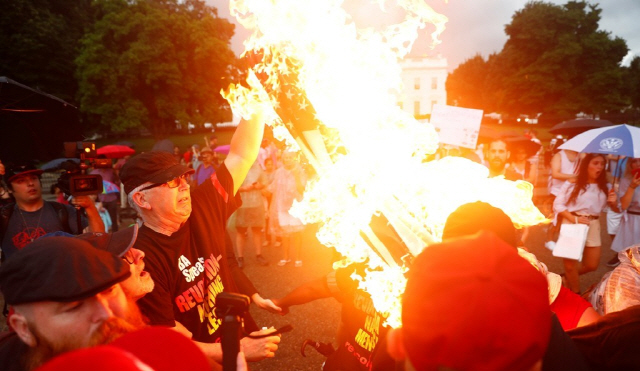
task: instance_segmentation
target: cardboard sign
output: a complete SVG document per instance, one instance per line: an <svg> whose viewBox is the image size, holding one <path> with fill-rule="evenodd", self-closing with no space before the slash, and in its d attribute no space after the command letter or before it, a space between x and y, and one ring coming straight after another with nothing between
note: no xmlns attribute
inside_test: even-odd
<svg viewBox="0 0 640 371"><path fill-rule="evenodd" d="M478 135L483 114L483 110L465 108L436 104L433 108L430 123L438 129L440 138L440 143L454 145L471 149L475 149L477 144Z"/></svg>

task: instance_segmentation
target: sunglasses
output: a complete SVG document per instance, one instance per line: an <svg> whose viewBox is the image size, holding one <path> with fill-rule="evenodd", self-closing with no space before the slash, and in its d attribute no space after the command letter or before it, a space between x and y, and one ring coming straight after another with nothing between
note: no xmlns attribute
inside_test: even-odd
<svg viewBox="0 0 640 371"><path fill-rule="evenodd" d="M165 183L154 184L143 188L139 191L142 191L154 188L161 186L166 185L170 188L175 188L181 185L183 180L188 183L190 174L187 173L172 179Z"/></svg>

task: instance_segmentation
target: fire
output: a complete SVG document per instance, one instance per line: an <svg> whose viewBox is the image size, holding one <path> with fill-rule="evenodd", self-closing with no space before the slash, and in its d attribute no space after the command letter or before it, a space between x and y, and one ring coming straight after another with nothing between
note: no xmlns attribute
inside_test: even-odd
<svg viewBox="0 0 640 371"><path fill-rule="evenodd" d="M405 21L382 29L358 29L338 0L231 0L231 11L242 24L254 33L245 43L245 57L253 62L247 81L249 88L233 85L224 94L236 113L246 117L254 110L261 110L278 139L303 152L318 174L317 179L308 184L303 201L294 205L292 212L307 223L321 223L317 238L324 246L335 247L345 258L344 262L369 260L370 270L365 277L354 277L371 296L378 311L389 313L387 324L400 327L400 300L406 282L404 274L408 268L403 257L417 255L426 246L439 241L445 220L451 212L464 203L481 200L503 209L518 226L534 225L546 220L531 203L532 187L529 183L487 178L488 170L482 166L460 158L448 158L438 161L424 162L425 157L437 150L438 136L431 125L420 123L396 106L396 96L401 90L401 69L398 62L409 53L419 30L430 24L435 25L434 44L447 19L420 0L398 0L396 4L406 11Z"/></svg>

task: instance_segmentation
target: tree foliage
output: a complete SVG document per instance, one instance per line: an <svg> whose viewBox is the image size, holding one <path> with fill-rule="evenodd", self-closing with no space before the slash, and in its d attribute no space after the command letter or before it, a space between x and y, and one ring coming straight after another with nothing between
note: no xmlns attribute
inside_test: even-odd
<svg viewBox="0 0 640 371"><path fill-rule="evenodd" d="M505 29L508 39L501 52L489 58L484 69L478 72L484 79L474 79L459 73L457 68L450 76L452 88L471 84L476 86L468 93L473 94L479 90L485 92L482 108L512 114L535 114L539 113L570 114L581 112L596 114L624 107L629 101L624 92L624 69L619 65L628 50L625 40L598 29L601 11L597 5L591 5L583 1L570 1L564 5L556 5L539 1L531 1L521 10L516 12ZM462 89L448 92L454 96L466 96L467 92ZM458 67L468 69L468 62L480 67L475 58ZM472 102L478 98L467 97L463 99Z"/></svg>
<svg viewBox="0 0 640 371"><path fill-rule="evenodd" d="M229 46L233 31L233 24L217 16L216 10L207 6L201 0L189 0L182 2L176 0L150 1L103 0L97 3L100 14L92 29L83 37L81 51L77 61L81 109L116 132L132 128L147 127L156 139L164 137L174 130L177 124L202 126L206 122L217 123L230 120L230 109L220 94L220 90L227 87L235 72L236 59Z"/></svg>
<svg viewBox="0 0 640 371"><path fill-rule="evenodd" d="M74 59L77 55L80 40L85 30L92 22L90 0L11 0L3 1L0 13L0 76L5 76L29 86L35 87L73 103L78 85L74 77L75 69Z"/></svg>

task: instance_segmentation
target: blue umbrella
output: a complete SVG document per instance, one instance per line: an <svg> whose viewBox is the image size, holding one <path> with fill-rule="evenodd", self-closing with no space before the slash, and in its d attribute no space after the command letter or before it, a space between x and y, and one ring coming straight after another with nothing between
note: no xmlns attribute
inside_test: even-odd
<svg viewBox="0 0 640 371"><path fill-rule="evenodd" d="M587 153L621 155L629 157L640 158L640 128L623 124L621 125L611 126L589 130L574 137L558 147L564 149Z"/></svg>
<svg viewBox="0 0 640 371"><path fill-rule="evenodd" d="M60 170L60 166L63 162L68 161L72 161L78 164L80 163L80 159L74 158L59 158L50 161L41 166L40 169L44 171L53 171Z"/></svg>

